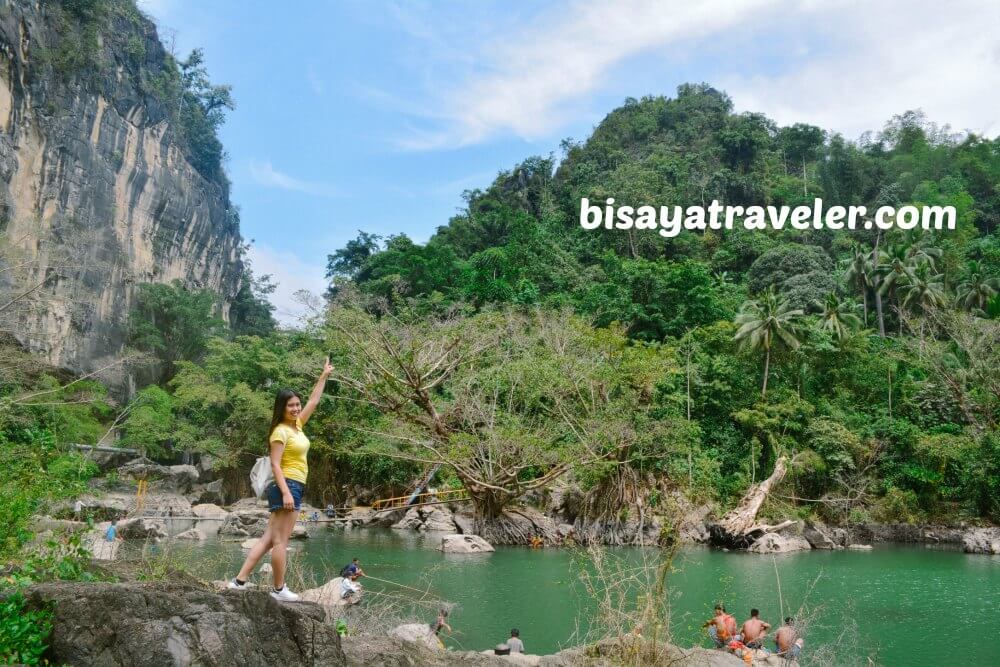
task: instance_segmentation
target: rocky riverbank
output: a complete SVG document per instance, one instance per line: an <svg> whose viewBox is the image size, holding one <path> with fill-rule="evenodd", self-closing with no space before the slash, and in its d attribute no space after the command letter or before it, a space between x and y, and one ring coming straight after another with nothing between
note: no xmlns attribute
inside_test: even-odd
<svg viewBox="0 0 1000 667"><path fill-rule="evenodd" d="M479 526L467 504L453 503L377 512L367 507L356 507L334 521L314 525L348 530L371 527L457 535L479 535L491 544L532 544L539 546L586 544L651 546L675 539L688 543L709 544L714 507L693 504L678 493L669 497L667 505L682 517L675 528L655 511L625 512L614 518L589 519L585 514L582 492L564 484L526 499L530 504L507 508L500 531L488 524ZM116 550L101 542L101 536L111 518L128 517L118 528L125 539L161 540L170 537L197 541L211 535L243 542L262 536L269 515L264 502L246 497L228 505L211 457L203 457L197 465L161 465L144 458L128 460L118 455L94 454L106 475L94 482L92 493L80 497L85 515L97 522L97 529L86 537L97 557L113 558ZM836 526L807 521L788 521L780 530L762 535L747 546L750 552L767 554L816 549L863 549L877 543L916 543L953 546L969 553L1000 554L1000 527L930 526L873 523ZM76 521L71 500L50 508L51 516L39 517L35 527L41 539L58 530L83 530L87 525ZM309 535L306 522L297 526L294 538L305 538ZM140 498L135 491L138 480L146 480L148 491ZM307 516L319 509L305 505L303 509Z"/></svg>
<svg viewBox="0 0 1000 667"><path fill-rule="evenodd" d="M597 666L612 665L616 649L614 642L566 650L553 655L500 657L486 653L443 650L400 627L386 634L340 637L323 605L309 602L279 603L263 592L217 592L192 583L144 582L106 583L57 582L33 586L27 593L29 608L52 608L54 617L47 658L54 664L163 667L236 664L249 666L306 665L338 667L367 665L408 666L468 666L537 665L543 667ZM665 644L660 650L665 664L706 667L737 667L744 662L729 654L698 648L685 650ZM412 626L427 631L426 625ZM757 661L764 665L778 662Z"/></svg>

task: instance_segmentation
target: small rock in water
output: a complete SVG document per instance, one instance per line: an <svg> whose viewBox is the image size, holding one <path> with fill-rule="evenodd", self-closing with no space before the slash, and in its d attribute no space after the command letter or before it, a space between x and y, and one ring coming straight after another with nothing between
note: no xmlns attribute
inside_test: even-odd
<svg viewBox="0 0 1000 667"><path fill-rule="evenodd" d="M847 547L849 550L868 551L873 549L872 545L868 544L851 544Z"/></svg>
<svg viewBox="0 0 1000 667"><path fill-rule="evenodd" d="M197 528L192 528L176 535L174 539L189 540L202 540L206 539L206 535L202 531Z"/></svg>
<svg viewBox="0 0 1000 667"><path fill-rule="evenodd" d="M273 569L270 563L265 563L260 566L259 571L261 575L268 575L273 573Z"/></svg>
<svg viewBox="0 0 1000 667"><path fill-rule="evenodd" d="M476 535L455 534L443 536L441 543L441 551L447 553L482 553L493 552L494 548L484 539Z"/></svg>

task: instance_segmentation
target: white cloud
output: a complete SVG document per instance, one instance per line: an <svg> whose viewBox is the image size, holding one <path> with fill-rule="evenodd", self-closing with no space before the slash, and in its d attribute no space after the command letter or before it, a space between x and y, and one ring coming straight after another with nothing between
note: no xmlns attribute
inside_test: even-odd
<svg viewBox="0 0 1000 667"><path fill-rule="evenodd" d="M995 137L1000 131L1000 86L1000 42L989 26L1000 26L1000 3L952 3L946 6L933 2L832 6L809 18L836 38L836 51L811 60L793 63L785 73L772 76L760 75L745 79L729 77L719 82L741 110L763 111L780 124L807 122L854 137L867 130L879 130L893 115L921 107L930 120L949 124L956 130L970 130Z"/></svg>
<svg viewBox="0 0 1000 667"><path fill-rule="evenodd" d="M701 65L700 54L709 54L712 62L723 61L721 78L704 77L730 93L741 110L763 111L781 123L810 122L854 136L866 129L878 129L895 113L922 107L931 119L995 136L1000 130L1000 86L1000 44L990 26L1000 25L1000 3L882 2L878 3L759 0L714 0L668 3L657 0L629 0L613 3L596 0L578 0L527 22L522 20L497 31L503 39L487 39L477 32L464 44L466 55L455 60L462 73L451 86L442 84L442 76L431 76L424 103L407 96L409 115L420 124L397 144L403 149L418 150L460 147L511 134L530 140L550 137L570 120L579 121L580 112L592 94L608 87L611 70L634 56L655 51L666 63L687 70ZM442 36L404 12L396 12L399 24L439 59L452 58L451 50L437 51ZM737 75L779 36L791 39L782 59L768 66L779 74ZM648 84L634 95L669 91L685 79ZM528 24L533 27L514 33L514 26Z"/></svg>
<svg viewBox="0 0 1000 667"><path fill-rule="evenodd" d="M326 287L325 267L304 262L293 253L286 251L278 251L265 244L255 244L250 247L249 257L255 275L260 276L270 274L278 286L269 299L275 307L275 317L283 326L296 326L301 324L304 318L310 314L309 309L302 304L296 293L305 290L315 297L320 296Z"/></svg>
<svg viewBox="0 0 1000 667"><path fill-rule="evenodd" d="M421 132L401 142L401 147L416 150L470 145L506 132L531 140L545 136L571 118L572 104L601 87L608 70L625 59L655 47L710 36L762 16L761 11L776 4L776 0L709 0L668 5L657 0L628 0L612 3L595 0L580 1L542 18L539 24L516 38L488 43L479 56L484 66L456 88L446 91L437 103L438 113L447 116L450 121L443 127Z"/></svg>
<svg viewBox="0 0 1000 667"><path fill-rule="evenodd" d="M302 180L279 171L274 168L269 160L260 162L252 160L249 164L249 173L254 182L260 185L296 192L318 196L329 197L337 196L337 191L331 186L327 184Z"/></svg>

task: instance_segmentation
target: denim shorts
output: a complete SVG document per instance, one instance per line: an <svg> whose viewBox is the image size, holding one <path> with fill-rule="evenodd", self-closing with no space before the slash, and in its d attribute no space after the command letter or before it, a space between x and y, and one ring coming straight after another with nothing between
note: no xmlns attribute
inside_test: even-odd
<svg viewBox="0 0 1000 667"><path fill-rule="evenodd" d="M281 489L273 482L267 487L267 495L269 506L269 511L273 512L284 509ZM295 480L287 479L285 481L289 491L293 497L295 510L299 510L304 492L305 488L304 484Z"/></svg>

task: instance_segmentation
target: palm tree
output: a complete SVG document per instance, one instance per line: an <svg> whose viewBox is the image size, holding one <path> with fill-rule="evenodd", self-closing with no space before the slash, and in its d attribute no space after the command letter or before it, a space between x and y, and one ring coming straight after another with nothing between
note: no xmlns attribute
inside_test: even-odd
<svg viewBox="0 0 1000 667"><path fill-rule="evenodd" d="M887 244L884 251L878 252L878 262L876 268L881 278L877 292L877 296L884 296L888 295L890 299L896 298L897 287L913 278L914 262L909 253L909 248L901 244ZM899 329L902 333L902 317L899 316ZM901 307L897 299L897 309Z"/></svg>
<svg viewBox="0 0 1000 667"><path fill-rule="evenodd" d="M844 276L846 282L860 292L863 298L864 326L868 326L868 292L873 286L874 271L870 254L859 245L855 245L851 259Z"/></svg>
<svg viewBox="0 0 1000 667"><path fill-rule="evenodd" d="M1000 289L1000 282L995 278L991 278L986 275L980 262L970 261L966 268L964 280L958 285L956 293L958 305L969 310L980 311L985 311L988 304L993 296L997 294Z"/></svg>
<svg viewBox="0 0 1000 667"><path fill-rule="evenodd" d="M899 291L902 296L902 304L906 307L915 307L922 310L925 308L943 305L945 300L943 282L943 274L933 273L933 265L923 261L916 269L911 270L910 277L899 287Z"/></svg>
<svg viewBox="0 0 1000 667"><path fill-rule="evenodd" d="M770 359L772 347L783 347L794 350L798 348L800 343L796 337L798 330L798 321L804 314L801 309L793 309L786 300L777 296L772 285L758 300L752 299L745 302L734 322L740 326L734 339L755 352L763 351L765 356L762 389L762 400L766 396Z"/></svg>
<svg viewBox="0 0 1000 667"><path fill-rule="evenodd" d="M839 343L847 338L851 331L861 326L861 319L855 314L856 304L850 301L842 301L832 292L826 296L824 303L819 304L822 310L820 318L820 328L831 331Z"/></svg>

